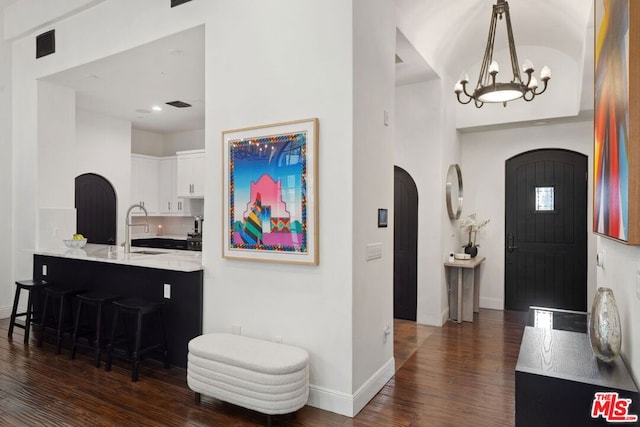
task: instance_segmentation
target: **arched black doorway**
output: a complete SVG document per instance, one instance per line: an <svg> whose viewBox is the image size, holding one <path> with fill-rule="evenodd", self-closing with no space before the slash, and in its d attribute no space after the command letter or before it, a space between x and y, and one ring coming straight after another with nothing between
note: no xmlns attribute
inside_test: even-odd
<svg viewBox="0 0 640 427"><path fill-rule="evenodd" d="M418 196L417 187L411 176L403 169L396 166L394 170L394 318L416 321L417 305L417 253L418 231Z"/></svg>
<svg viewBox="0 0 640 427"><path fill-rule="evenodd" d="M117 240L117 208L116 195L113 186L103 177L99 175L91 173L86 173L75 178L75 205L77 213L77 233L81 233L87 238L89 243L110 244L116 244Z"/></svg>
<svg viewBox="0 0 640 427"><path fill-rule="evenodd" d="M587 156L573 151L558 149L541 149L520 154L506 161L505 241L505 309L526 311L532 305L581 311L587 310Z"/></svg>

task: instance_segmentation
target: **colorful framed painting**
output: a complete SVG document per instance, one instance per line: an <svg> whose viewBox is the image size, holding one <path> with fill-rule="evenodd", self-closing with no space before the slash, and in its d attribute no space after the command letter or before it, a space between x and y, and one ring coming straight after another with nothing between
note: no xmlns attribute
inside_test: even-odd
<svg viewBox="0 0 640 427"><path fill-rule="evenodd" d="M594 158L593 232L628 244L640 245L640 83L636 77L640 71L640 57L628 52L637 52L640 47L640 2L633 0L595 0L595 53Z"/></svg>
<svg viewBox="0 0 640 427"><path fill-rule="evenodd" d="M223 250L223 258L318 265L318 205L317 194L318 120L313 118L302 120L233 130L223 131Z"/></svg>

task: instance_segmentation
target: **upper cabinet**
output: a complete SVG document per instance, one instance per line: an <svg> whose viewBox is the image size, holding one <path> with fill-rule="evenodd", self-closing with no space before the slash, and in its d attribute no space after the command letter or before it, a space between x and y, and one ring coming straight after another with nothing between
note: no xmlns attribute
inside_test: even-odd
<svg viewBox="0 0 640 427"><path fill-rule="evenodd" d="M185 198L204 198L204 174L205 150L191 150L185 151L177 152L177 196Z"/></svg>
<svg viewBox="0 0 640 427"><path fill-rule="evenodd" d="M143 205L149 214L157 213L159 209L159 196L158 192L159 180L159 168L158 159L154 157L135 154L131 156L131 203ZM134 210L135 213L143 213L136 210Z"/></svg>
<svg viewBox="0 0 640 427"><path fill-rule="evenodd" d="M177 196L177 157L164 157L159 159L159 213L162 215L178 216L183 215L190 216L190 204Z"/></svg>
<svg viewBox="0 0 640 427"><path fill-rule="evenodd" d="M184 216L201 215L203 210L203 201L197 199L204 199L204 150L193 150L177 152L177 156L167 157L158 157L135 154L131 154L131 204L142 204L147 211L148 215L159 216ZM143 215L142 210L134 210L133 215Z"/></svg>

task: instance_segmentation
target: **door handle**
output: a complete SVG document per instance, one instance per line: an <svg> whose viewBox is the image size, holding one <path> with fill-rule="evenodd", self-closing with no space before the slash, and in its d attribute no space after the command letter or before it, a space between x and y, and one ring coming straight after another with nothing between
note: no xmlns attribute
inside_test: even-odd
<svg viewBox="0 0 640 427"><path fill-rule="evenodd" d="M515 239L513 234L512 233L508 233L507 238L507 251L510 253L514 252L518 247L514 245L514 243Z"/></svg>

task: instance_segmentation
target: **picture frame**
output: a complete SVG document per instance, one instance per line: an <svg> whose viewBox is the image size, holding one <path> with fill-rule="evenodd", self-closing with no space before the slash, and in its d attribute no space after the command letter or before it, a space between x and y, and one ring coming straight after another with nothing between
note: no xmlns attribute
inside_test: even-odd
<svg viewBox="0 0 640 427"><path fill-rule="evenodd" d="M222 131L223 164L223 243L222 257L229 259L314 265L318 265L318 126L318 118L312 118L293 121Z"/></svg>
<svg viewBox="0 0 640 427"><path fill-rule="evenodd" d="M594 109L593 232L628 245L640 245L640 98L629 95L640 93L640 83L635 77L640 71L640 57L628 54L640 48L640 3L632 0L610 0L606 9L603 0L595 0L594 7L595 31Z"/></svg>
<svg viewBox="0 0 640 427"><path fill-rule="evenodd" d="M381 208L379 209L378 210L378 228L384 228L388 226L388 210L385 208Z"/></svg>

